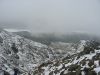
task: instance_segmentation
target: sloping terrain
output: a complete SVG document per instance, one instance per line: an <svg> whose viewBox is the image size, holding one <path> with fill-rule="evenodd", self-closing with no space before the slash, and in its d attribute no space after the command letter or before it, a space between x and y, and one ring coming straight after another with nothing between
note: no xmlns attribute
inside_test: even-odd
<svg viewBox="0 0 100 75"><path fill-rule="evenodd" d="M20 74L26 72L28 72L34 69L34 67L41 63L46 61L55 59L55 58L54 54L55 55L51 48L50 48L47 46L40 43L35 42L31 40L26 39L17 35L13 34L3 30L1 30L0 33L0 69L2 73L2 69L3 70L10 73L10 74L14 75L12 74L14 69L18 69L20 72Z"/></svg>
<svg viewBox="0 0 100 75"><path fill-rule="evenodd" d="M43 62L55 61L64 57L70 53L71 54L75 53L76 52L77 52L75 47L72 44L68 43L67 42L67 47L65 47L69 49L70 50L64 49L66 50L60 49L51 48L53 47L51 45L49 48L49 46L41 44L42 43L38 43L33 41L20 36L13 33L8 32L2 29L0 29L0 73L8 73L8 74L13 75L14 73L14 71L18 70L16 71L20 74L27 73L29 73L35 70L39 65L45 63ZM83 45L79 46L81 45L77 45L78 48L78 46L80 47ZM0 74L2 75L4 74Z"/></svg>
<svg viewBox="0 0 100 75"><path fill-rule="evenodd" d="M80 42L76 43L69 43L59 42L53 43L49 46L36 42L33 41L20 36L13 33L8 32L4 30L0 29L0 75L13 75L16 73L18 73L20 75L97 75L97 74L99 75L100 67L100 44L97 42L93 41L89 41L81 40Z"/></svg>
<svg viewBox="0 0 100 75"><path fill-rule="evenodd" d="M85 45L84 46L83 52L82 50L81 52L71 55L69 55L61 60L56 61L52 61L42 64L38 67L36 71L33 72L33 75L100 75L100 44L94 41L87 41Z"/></svg>

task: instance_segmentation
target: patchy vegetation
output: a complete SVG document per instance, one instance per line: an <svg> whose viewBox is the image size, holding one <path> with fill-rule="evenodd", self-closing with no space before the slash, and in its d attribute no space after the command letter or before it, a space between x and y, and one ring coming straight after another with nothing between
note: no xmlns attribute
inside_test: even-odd
<svg viewBox="0 0 100 75"><path fill-rule="evenodd" d="M84 50L82 52L69 56L66 57L61 60L57 61L52 61L52 64L48 64L48 66L46 62L43 66L39 67L38 68L37 70L33 72L34 74L35 75L40 75L38 74L43 75L99 75L100 71L100 51L99 46L100 44L94 41L87 41L85 46L84 44Z"/></svg>

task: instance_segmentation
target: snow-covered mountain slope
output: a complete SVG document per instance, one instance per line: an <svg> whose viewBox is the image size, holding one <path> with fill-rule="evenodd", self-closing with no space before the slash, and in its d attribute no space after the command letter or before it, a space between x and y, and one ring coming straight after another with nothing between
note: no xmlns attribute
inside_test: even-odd
<svg viewBox="0 0 100 75"><path fill-rule="evenodd" d="M39 65L39 64L49 60L53 60L55 58L54 53L51 48L50 48L47 46L40 43L35 42L31 40L29 40L19 36L12 33L6 32L8 31L1 30L0 33L0 71L1 71L0 73L2 73L2 69L3 70L6 72L8 72L13 75L12 73L14 73L13 70L16 69L20 71L20 73L27 72L28 72L34 69L35 66Z"/></svg>
<svg viewBox="0 0 100 75"><path fill-rule="evenodd" d="M20 36L13 33L8 32L0 29L0 75L14 75L15 72L19 73L19 75L26 75L30 73L32 75L69 75L69 73L75 73L76 73L77 69L82 73L85 73L84 68L89 68L89 70L91 66L87 65L93 59L92 63L93 72L98 72L99 67L99 63L98 63L100 59L99 58L99 46L100 44L94 41L86 41L82 40L78 43L66 43L60 42L55 44L54 42L52 45L53 46L42 45L44 44L38 43ZM86 64L84 64L85 62ZM71 71L70 69L71 67ZM74 71L73 69L74 67ZM75 74L71 74L73 75ZM77 73L76 75L78 75ZM95 66L96 65L98 66Z"/></svg>
<svg viewBox="0 0 100 75"><path fill-rule="evenodd" d="M83 50L75 54L66 56L66 57L61 60L51 61L48 62L40 65L33 73L33 75L100 75L100 43L98 43L94 41L82 41L82 42L79 47L79 49L83 49ZM84 45L84 49L83 47L82 45Z"/></svg>

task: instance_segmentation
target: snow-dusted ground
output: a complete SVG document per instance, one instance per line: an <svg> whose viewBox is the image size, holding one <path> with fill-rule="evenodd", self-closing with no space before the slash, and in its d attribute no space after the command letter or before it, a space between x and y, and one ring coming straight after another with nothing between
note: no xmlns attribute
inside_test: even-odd
<svg viewBox="0 0 100 75"><path fill-rule="evenodd" d="M100 50L98 49L97 51L96 48L92 54L91 52L88 54L81 55L80 56L79 58L77 53L74 57L73 55L72 57L67 59L67 58L63 60L58 60L60 61L53 62L53 64L49 64L42 67L41 68L40 70L39 68L40 71L43 70L42 72L36 74L36 75L39 74L43 75L41 74L46 75L61 75L65 74L66 75L71 75L69 74L74 75L78 75L80 74L76 74L74 73L79 73L80 71L81 75L89 75L91 75L89 73L90 73L93 75L95 74L92 74L92 73L96 73L96 75L98 75L98 74L100 71L100 61L98 58L97 60L98 56L100 59L100 54L99 56ZM82 41L82 42L79 47L79 49L84 50L83 44L84 46L86 43L86 41ZM89 72L87 73L89 74L86 74L86 70L85 72L86 68ZM93 59L95 56L96 58L97 59ZM79 51L77 52L80 54ZM71 60L68 62L66 61ZM80 68L75 67L77 66ZM56 62L56 66L55 64Z"/></svg>
<svg viewBox="0 0 100 75"><path fill-rule="evenodd" d="M100 72L100 60L94 60L93 65L91 67L88 65L91 60L99 53L100 53L100 50L95 49L94 51L95 51L94 53L90 52L89 54L80 55L80 57L78 57L78 54L84 50L84 46L85 46L87 42L84 40L82 40L76 45L72 43L64 43L60 42L60 43L55 45L55 44L52 46L56 46L55 48L49 47L46 45L39 43L33 41L20 36L6 31L1 31L0 34L0 74L3 75L3 70L10 73L10 75L13 75L14 73L13 69L16 68L20 70L20 75L27 75L29 72L33 74L31 75L50 75L48 74L55 75L61 75L61 73L66 74L70 72L72 72L68 69L73 66L70 65L74 65L80 66L81 74L84 75L85 75L84 68L89 68L94 67L93 70L94 71L97 73ZM82 61L85 61L85 63L83 66ZM75 73L77 71L75 70L71 71ZM62 47L62 48L59 49L59 47ZM69 56L69 57L66 56L70 55ZM60 45L63 45L63 47L62 46ZM61 56L60 58L58 57ZM37 72L36 74L34 73Z"/></svg>
<svg viewBox="0 0 100 75"><path fill-rule="evenodd" d="M54 59L54 58L53 54L52 49L47 46L40 43L35 42L31 40L26 39L23 37L19 37L21 36L11 33L10 33L6 31L1 31L0 34L0 66L1 64L0 68L10 73L11 71L11 74L14 68L18 68L21 72L28 72L33 70L36 66L45 61L48 60Z"/></svg>

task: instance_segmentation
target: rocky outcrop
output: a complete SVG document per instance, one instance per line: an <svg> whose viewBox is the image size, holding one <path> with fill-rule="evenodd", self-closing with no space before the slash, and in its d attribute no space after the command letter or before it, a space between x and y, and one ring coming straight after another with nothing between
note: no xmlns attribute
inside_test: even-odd
<svg viewBox="0 0 100 75"><path fill-rule="evenodd" d="M84 47L83 51L80 52L73 55L69 55L65 58L64 58L61 60L56 61L52 61L52 64L48 64L48 66L46 63L42 66L38 68L41 70L43 71L39 71L38 69L32 73L34 73L34 75L39 75L37 74L43 75L41 74L46 75L99 75L100 71L100 50L99 48L100 44L98 42L92 41L87 41L85 45L84 43Z"/></svg>
<svg viewBox="0 0 100 75"><path fill-rule="evenodd" d="M54 54L55 56L55 54L53 50L49 47L40 43L35 42L31 40L26 39L23 37L21 37L15 34L7 32L7 31L2 30L1 32L0 30L0 65L1 65L0 67L1 69L4 73L7 72L10 74L15 71L14 70L16 67L20 72L20 74L26 72L28 72L32 70L38 65L48 60L54 60L55 58Z"/></svg>

